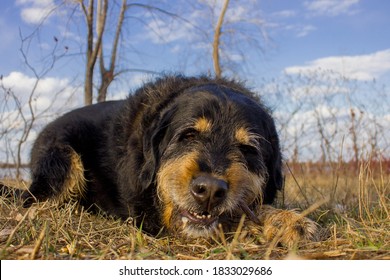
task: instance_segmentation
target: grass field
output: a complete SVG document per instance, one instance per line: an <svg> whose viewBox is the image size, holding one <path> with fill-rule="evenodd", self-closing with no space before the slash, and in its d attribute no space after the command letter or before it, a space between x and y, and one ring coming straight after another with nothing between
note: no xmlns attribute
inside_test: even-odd
<svg viewBox="0 0 390 280"><path fill-rule="evenodd" d="M310 209L309 217L317 221L322 227L319 241L302 244L294 249L283 248L264 241L261 235L249 238L245 233L245 228L238 234L231 238L221 238L210 240L187 240L171 237L154 238L133 227L131 221L122 221L101 215L87 213L72 203L59 207L47 202L38 204L28 209L24 209L11 199L0 198L0 259L213 259L386 259L390 259L390 167L381 163L364 162L355 166L340 164L317 165L297 164L286 166L286 187L276 203L278 207ZM19 187L23 187L24 182L19 182Z"/></svg>

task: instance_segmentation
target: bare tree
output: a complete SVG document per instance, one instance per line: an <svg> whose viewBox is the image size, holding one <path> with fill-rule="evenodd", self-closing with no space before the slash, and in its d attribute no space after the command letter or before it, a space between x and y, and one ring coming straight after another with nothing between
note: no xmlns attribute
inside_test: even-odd
<svg viewBox="0 0 390 280"><path fill-rule="evenodd" d="M108 87L114 79L115 71L116 60L118 49L119 40L124 20L125 13L127 8L127 1L122 0L122 4L120 10L118 20L116 27L116 30L113 42L112 47L109 65L108 70L105 66L103 51L103 49L100 44L99 56L100 60L100 67L101 83L98 90L98 97L96 101L101 102L106 100L107 92Z"/></svg>
<svg viewBox="0 0 390 280"><path fill-rule="evenodd" d="M141 3L130 3L126 0L122 0L119 9L110 9L116 2L105 0L89 0L87 5L85 0L78 0L82 11L86 21L87 30L86 39L87 43L85 81L84 89L85 93L84 100L85 104L93 104L94 88L97 87L97 101L101 102L106 100L108 89L111 84L117 76L126 72L143 72L156 74L156 72L143 69L125 68L127 69L117 69L117 61L120 45L120 41L125 23L126 15L127 11L132 7L143 9L152 12L159 13L177 19L183 20L180 16L158 7ZM112 27L113 23L108 21L108 11L114 12L112 17L118 18L115 24L115 30L110 47L110 55L106 57L104 51L104 42L110 35L108 29ZM94 86L95 71L97 61L99 64L100 75L98 84ZM104 60L109 58L108 63ZM96 31L94 28L96 25Z"/></svg>
<svg viewBox="0 0 390 280"><path fill-rule="evenodd" d="M264 28L264 22L262 19L261 10L257 2L251 1L230 2L229 0L224 0L221 7L214 1L207 2L211 11L211 21L213 22L212 53L213 66L216 77L220 77L229 72L234 75L239 72L241 73L245 72L245 67L248 67L252 63L260 58L260 54L264 52L264 46L268 41L268 36ZM214 18L218 18L215 24ZM251 52L247 52L250 48Z"/></svg>
<svg viewBox="0 0 390 280"><path fill-rule="evenodd" d="M288 75L264 84L260 89L275 112L276 119L286 156L286 160L295 162L312 161L336 168L339 162L347 162L356 168L364 158L374 156L376 160L382 155L389 154L388 122L386 120L389 109L389 91L385 88L378 88L374 81L368 82L356 81L334 72L318 69L312 73L304 75Z"/></svg>
<svg viewBox="0 0 390 280"><path fill-rule="evenodd" d="M219 53L220 45L220 38L222 34L222 29L223 23L227 9L229 4L229 0L225 0L214 32L213 49L213 61L214 69L216 77L220 78L222 74L222 71L220 63L220 57Z"/></svg>
<svg viewBox="0 0 390 280"><path fill-rule="evenodd" d="M180 41L181 44L176 46L180 51L183 58L180 62L182 68L190 67L189 71L199 70L202 72L214 73L217 78L223 75L236 76L245 75L248 69L252 69L251 64L258 63L268 39L262 14L259 5L260 1L244 0L240 1L218 0L205 1L201 0L196 1L188 0L177 0L176 14L179 14L183 24L179 26L175 24L168 23L163 27L164 31L171 26L173 32L178 31L178 37L167 41L171 44L175 41ZM183 47L184 42L188 44L184 49ZM155 32L158 33L158 27Z"/></svg>
<svg viewBox="0 0 390 280"><path fill-rule="evenodd" d="M51 103L37 111L36 105L36 101L39 97L39 88L44 78L53 70L56 63L66 56L67 49L58 50L58 40L55 36L53 39L54 45L50 51L43 56L44 63L38 67L32 64L29 58L29 53L31 45L35 45L33 41L36 39L37 29L27 36L24 36L21 31L19 33L21 44L19 51L23 59L23 62L33 77L33 81L31 89L27 92L23 92L23 95L15 93L13 89L4 84L3 76L1 76L0 83L0 91L2 92L0 120L2 125L0 127L0 140L7 145L5 153L7 154L6 162L1 163L0 166L10 167L15 169L15 176L18 180L22 177L21 168L27 166L24 149L31 135L38 120L42 118L51 117L47 115L58 97L63 93L64 88L58 88L52 95ZM4 122L7 125L3 126Z"/></svg>
<svg viewBox="0 0 390 280"><path fill-rule="evenodd" d="M97 101L101 102L106 100L107 93L107 89L114 79L117 54L118 50L119 40L124 20L125 13L127 9L127 1L123 0L120 8L116 30L112 44L110 59L108 69L105 65L103 43L104 33L106 29L107 13L109 6L108 0L98 0L96 6L96 15L95 12L95 0L90 0L87 7L84 2L85 1L80 0L80 4L86 20L87 30L87 34L86 71L85 70L84 100L85 104L93 104L93 82L95 66L98 59L99 61L101 81L98 87L98 94ZM96 31L94 31L94 25L96 25Z"/></svg>
<svg viewBox="0 0 390 280"><path fill-rule="evenodd" d="M95 0L89 0L88 6L86 6L83 0L80 0L80 4L86 20L87 28L87 44L86 59L87 57L86 66L85 76L84 93L84 101L85 105L93 103L93 79L95 66L99 53L102 54L101 47L102 41L106 20L108 5L108 0L98 0L96 16L96 39L94 42L94 31L95 15L94 11L95 7Z"/></svg>

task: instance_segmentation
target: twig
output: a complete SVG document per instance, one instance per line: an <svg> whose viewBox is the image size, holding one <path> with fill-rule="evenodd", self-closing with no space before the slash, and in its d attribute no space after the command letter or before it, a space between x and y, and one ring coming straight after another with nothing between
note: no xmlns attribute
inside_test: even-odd
<svg viewBox="0 0 390 280"><path fill-rule="evenodd" d="M46 234L47 228L47 222L45 222L45 223L42 230L41 231L37 241L36 242L33 250L30 256L31 261L32 260L35 259L35 258L38 253L43 240Z"/></svg>

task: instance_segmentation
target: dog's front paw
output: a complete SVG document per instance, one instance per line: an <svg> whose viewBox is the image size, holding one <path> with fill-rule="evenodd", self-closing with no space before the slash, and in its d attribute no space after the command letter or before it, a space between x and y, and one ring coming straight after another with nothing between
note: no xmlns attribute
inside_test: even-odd
<svg viewBox="0 0 390 280"><path fill-rule="evenodd" d="M263 206L259 217L263 226L263 234L266 240L272 242L279 243L289 248L294 247L299 241L315 241L318 236L319 227L317 223L303 216L295 210L286 210L278 209L268 206Z"/></svg>

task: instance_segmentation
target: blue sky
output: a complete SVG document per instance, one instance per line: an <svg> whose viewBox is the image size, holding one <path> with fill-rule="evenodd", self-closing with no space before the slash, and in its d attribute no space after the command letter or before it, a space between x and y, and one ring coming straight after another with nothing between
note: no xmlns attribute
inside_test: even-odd
<svg viewBox="0 0 390 280"><path fill-rule="evenodd" d="M367 65L367 76L389 82L390 72L390 35L387 30L390 25L390 2L379 0L323 0L301 1L263 0L254 5L256 9L250 14L261 17L262 23L261 27L268 38L260 38L264 52L254 58L255 66L251 65L250 71L244 72L250 80L257 76L275 77L281 74L284 70L311 65L340 68L330 60L343 59L350 64L344 66L348 72L362 61L373 63ZM153 32L135 22L131 23L140 29L136 33L131 29L129 37L131 48L138 54L128 60L135 66L133 67L156 71L182 71L190 73L205 72L212 70L209 64L193 65L193 61L185 62L188 52L191 34L185 34L189 29L183 24L162 26L155 22ZM19 28L26 36L39 21L43 11L53 4L54 0L21 0L11 1L2 1L2 8L0 14L0 37L2 41L0 46L1 56L0 72L4 77L13 71L26 72L19 50L20 46ZM66 16L57 13L49 18L42 28L40 34L40 45L49 47L53 45L53 35L65 44L72 44L72 38L64 36L64 25ZM71 76L75 69L84 70L79 68L80 60L72 59L51 75ZM227 16L239 7L249 3L245 9L253 9L249 4L254 1L232 1ZM195 6L193 9L187 8L183 14L187 18L196 13ZM155 36L159 32L170 38L162 40ZM41 53L37 49L37 55L32 51L28 54L32 57L40 57ZM375 65L375 56L384 65ZM159 4L162 8L166 6L176 11L174 6ZM243 10L242 17L247 16L247 11ZM80 52L80 44L77 49L70 50ZM218 0L215 9L218 13ZM202 57L209 63L209 58ZM79 64L76 68L72 63Z"/></svg>
<svg viewBox="0 0 390 280"><path fill-rule="evenodd" d="M225 21L223 40L224 47L222 55L225 74L238 76L247 81L252 88L273 92L284 73L288 74L295 85L290 96L284 95L281 100L277 95L269 97L272 105L279 103L284 112L275 110L281 126L288 123L288 128L282 136L287 144L299 131L308 118L318 116L319 112L328 118L335 115L340 119L347 119L351 108L360 111L358 104L347 104L342 98L334 98L326 104L315 104L293 116L287 114L295 110L291 102L306 102L302 97L321 96L327 100L336 93L358 95L355 100L364 100L359 104L370 103L364 109L369 119L375 119L375 125L364 132L366 143L370 138L370 134L378 130L390 131L389 93L390 81L390 1L376 0L231 0ZM218 14L222 5L222 0L179 0L139 1L152 4L181 15L186 20L176 21L168 17L135 8L123 34L118 70L139 69L158 72L183 72L190 75L213 72L210 54L213 21L212 13ZM38 72L47 68L51 61L53 48L57 56L64 55L40 81L33 101L36 110L57 115L72 108L82 105L82 86L85 60L81 54L85 49L83 18L76 12L69 21L71 10L69 5L55 10L43 23L38 34L34 36L27 53L28 61ZM21 43L19 32L25 36L31 33L41 21L43 17L61 1L49 0L2 0L0 12L0 72L5 86L12 89L22 102L26 102L36 79L24 61L20 51ZM131 89L138 87L145 77L143 73L131 71L117 80L110 88L109 98L124 98ZM320 82L313 84L310 79L301 78L314 73L319 69L335 73L349 82L326 80L331 86ZM345 133L335 142L348 148L352 144L344 139ZM390 135L386 134L380 140L388 152ZM319 141L312 141L312 148L306 150L306 155L318 150ZM331 138L336 129L330 121L326 128ZM9 122L17 117L3 121L2 126L16 125ZM248 33L253 40L251 46L245 38ZM9 106L9 117L17 113ZM37 129L29 137L29 142L35 138ZM110 47L106 40L105 53L109 53ZM41 117L41 126L49 120ZM0 160L5 152L0 147ZM369 84L374 81L378 90ZM28 40L23 48L27 52ZM365 102L371 97L374 103ZM306 133L309 141L313 135ZM373 97L374 92L383 95ZM348 129L348 122L343 126ZM111 27L109 34L114 33Z"/></svg>
<svg viewBox="0 0 390 280"><path fill-rule="evenodd" d="M390 22L388 14L390 10L390 2L374 0L358 1L285 1L277 0L275 1L263 1L265 12L280 24L273 32L276 41L277 49L270 60L270 64L278 65L276 71L293 66L302 66L321 58L350 56L355 57L358 63L360 56L372 54L390 49L390 34L386 34L386 27ZM386 71L381 72L376 78L382 77L387 73L389 75L389 61L382 61L386 66ZM276 13L277 17L272 17L272 13ZM353 65L346 65L346 67L353 67ZM286 16L283 20L283 12ZM291 5L286 6L287 2Z"/></svg>

